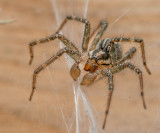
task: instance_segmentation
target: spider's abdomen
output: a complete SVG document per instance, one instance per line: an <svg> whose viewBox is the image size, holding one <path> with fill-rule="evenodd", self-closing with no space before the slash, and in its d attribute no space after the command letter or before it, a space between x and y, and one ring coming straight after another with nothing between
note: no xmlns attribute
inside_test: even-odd
<svg viewBox="0 0 160 133"><path fill-rule="evenodd" d="M109 51L107 50L110 43L111 39L107 38L102 40L98 43L98 44L96 48L97 49L99 49L103 51Z"/></svg>
<svg viewBox="0 0 160 133"><path fill-rule="evenodd" d="M96 50L97 49L99 49L103 51L104 52L109 53L110 49L110 43L111 39L107 38L102 40L101 40L97 46ZM112 55L112 57L113 55L115 59L118 60L122 58L122 48L120 44L116 42L114 44L114 51Z"/></svg>

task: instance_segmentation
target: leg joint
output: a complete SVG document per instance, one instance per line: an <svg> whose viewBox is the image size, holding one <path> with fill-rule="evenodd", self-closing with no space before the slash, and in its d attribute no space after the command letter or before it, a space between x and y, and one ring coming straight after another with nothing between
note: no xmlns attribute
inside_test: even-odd
<svg viewBox="0 0 160 133"><path fill-rule="evenodd" d="M103 20L102 20L99 22L103 25L108 25L107 21Z"/></svg>
<svg viewBox="0 0 160 133"><path fill-rule="evenodd" d="M54 40L56 38L64 37L62 36L64 35L57 33L52 35L48 38L51 40Z"/></svg>
<svg viewBox="0 0 160 133"><path fill-rule="evenodd" d="M113 91L113 85L111 84L109 84L109 90L112 91Z"/></svg>
<svg viewBox="0 0 160 133"><path fill-rule="evenodd" d="M116 42L119 42L121 38L113 38L112 40Z"/></svg>
<svg viewBox="0 0 160 133"><path fill-rule="evenodd" d="M61 50L64 51L64 52L74 54L79 55L79 53L74 51L74 50L71 49L67 47L66 47L63 49ZM60 53L61 53L61 52L60 51Z"/></svg>
<svg viewBox="0 0 160 133"><path fill-rule="evenodd" d="M127 66L131 69L133 69L134 71L135 67L135 66L128 62L124 64L126 64L126 66Z"/></svg>
<svg viewBox="0 0 160 133"><path fill-rule="evenodd" d="M135 42L141 43L142 41L143 43L143 39L137 38L135 38Z"/></svg>
<svg viewBox="0 0 160 133"><path fill-rule="evenodd" d="M108 110L107 111L106 109L105 114L108 115Z"/></svg>
<svg viewBox="0 0 160 133"><path fill-rule="evenodd" d="M37 43L37 41L32 41L32 43L31 41L29 45L32 46L36 45Z"/></svg>
<svg viewBox="0 0 160 133"><path fill-rule="evenodd" d="M69 15L68 14L67 19L71 19L69 20L73 19L73 16Z"/></svg>
<svg viewBox="0 0 160 133"><path fill-rule="evenodd" d="M38 67L34 72L35 75L37 75L43 68L42 64L41 66Z"/></svg>
<svg viewBox="0 0 160 133"><path fill-rule="evenodd" d="M141 96L144 96L144 94L145 93L141 92Z"/></svg>
<svg viewBox="0 0 160 133"><path fill-rule="evenodd" d="M112 74L111 70L107 69L103 69L101 72L103 76L104 75L110 77L112 76Z"/></svg>
<svg viewBox="0 0 160 133"><path fill-rule="evenodd" d="M37 75L38 73L38 71L36 69L34 72L34 75Z"/></svg>
<svg viewBox="0 0 160 133"><path fill-rule="evenodd" d="M84 18L74 16L70 15L69 16L68 14L67 19L71 20L75 20L79 21L88 25L90 25L90 22Z"/></svg>
<svg viewBox="0 0 160 133"><path fill-rule="evenodd" d="M143 72L138 68L135 69L136 73L141 74Z"/></svg>

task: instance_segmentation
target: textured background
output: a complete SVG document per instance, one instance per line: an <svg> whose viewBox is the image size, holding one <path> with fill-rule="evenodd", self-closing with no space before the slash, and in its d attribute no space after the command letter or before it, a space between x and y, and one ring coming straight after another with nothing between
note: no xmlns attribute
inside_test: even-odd
<svg viewBox="0 0 160 133"><path fill-rule="evenodd" d="M38 77L37 91L34 96L33 101L29 103L28 98L31 90L32 74L36 67L59 49L58 45L51 43L45 45L37 46L35 49L35 58L32 66L28 66L29 54L28 45L30 41L51 35L56 31L57 25L55 20L54 11L50 1L42 0L35 1L31 0L0 0L0 20L14 18L16 22L6 25L0 25L0 132L5 133L52 133L67 132L66 126L63 120L61 111L63 110L67 123L70 124L72 119L75 123L74 112L71 119L72 113L74 108L73 93L71 85L71 79L69 75L69 70L65 61L63 57L51 66L49 70L44 70ZM110 26L103 37L118 37L122 36L143 38L145 42L145 46L147 62L152 74L150 77L142 66L141 55L137 54L133 61L133 63L140 67L144 73L144 87L147 105L147 110L143 109L141 99L139 95L139 83L137 75L127 70L115 75L114 79L115 83L115 89L109 116L108 119L106 131L114 133L118 132L121 133L132 133L136 132L141 133L151 133L149 132L160 133L160 127L158 126L160 123L160 90L159 86L160 70L159 71L160 63L159 64L160 56L160 43L159 39L160 33L160 0L153 0L141 1L135 5L132 0L113 0L112 2L104 0L90 0L89 7L87 15L87 19L91 21L93 28L96 26L101 19L105 19L109 22ZM101 130L108 91L107 82L106 78L88 87L87 86L86 94L95 113L99 128ZM80 16L82 14L78 11L83 9L79 0L71 5L68 9L73 9L72 14ZM58 6L67 12L63 13L62 19L69 12L67 9L67 1L61 1ZM129 8L132 8L126 15L122 16ZM113 22L122 15L121 19L115 23ZM75 132L74 128L75 124L74 123L71 132ZM75 43L78 38L72 38ZM123 45L127 46L128 44L124 43ZM68 33L72 30L69 28ZM54 83L54 85L52 84L51 79ZM138 51L140 50L138 46Z"/></svg>

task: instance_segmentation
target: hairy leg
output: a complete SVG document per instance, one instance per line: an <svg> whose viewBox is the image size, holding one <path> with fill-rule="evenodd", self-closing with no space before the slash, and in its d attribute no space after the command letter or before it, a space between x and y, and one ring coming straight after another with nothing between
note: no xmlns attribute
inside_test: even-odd
<svg viewBox="0 0 160 133"><path fill-rule="evenodd" d="M132 57L136 51L136 49L137 48L133 47L132 48L128 50L120 60L118 60L117 64L121 64L122 63L128 59L132 58Z"/></svg>
<svg viewBox="0 0 160 133"><path fill-rule="evenodd" d="M120 64L124 62L128 59L132 58L132 57L136 51L136 49L137 48L133 47L127 51L123 56L122 58L118 60L116 64ZM104 66L109 67L110 63L110 61L109 60L101 59L97 61L98 64L103 66L106 67Z"/></svg>
<svg viewBox="0 0 160 133"><path fill-rule="evenodd" d="M78 57L79 55L80 54L74 51L69 48L65 47L67 48L64 48L58 51L56 55L53 56L47 60L34 71L33 76L32 88L32 92L31 92L29 100L31 101L32 99L32 97L34 93L36 87L36 83L37 75L44 69L53 62L65 53L69 54L73 54L71 55L76 54Z"/></svg>
<svg viewBox="0 0 160 133"><path fill-rule="evenodd" d="M111 69L105 69L103 70L102 71L102 75L104 75L108 77L108 78L109 92L107 106L106 108L104 121L102 129L103 128L104 130L106 123L107 118L109 111L111 102L114 85L113 87L113 75L111 71L109 70Z"/></svg>
<svg viewBox="0 0 160 133"><path fill-rule="evenodd" d="M82 48L82 52L87 52L88 48L88 46L90 35L90 25L89 21L83 18L74 16L67 16L65 20L64 18L64 20L56 32L56 33L60 33L59 32L64 26L67 22L69 20L74 20L85 24L84 35L83 34Z"/></svg>
<svg viewBox="0 0 160 133"><path fill-rule="evenodd" d="M30 55L30 59L29 64L31 64L33 60L33 56L34 58L33 53L33 46L37 45L38 44L44 43L55 40L56 38L63 42L64 44L65 45L69 48L79 53L79 52L75 45L64 36L60 34L54 34L48 37L44 38L43 38L39 40L32 41L29 45ZM74 55L69 53L70 56L75 60L77 60L79 57L80 56Z"/></svg>
<svg viewBox="0 0 160 133"><path fill-rule="evenodd" d="M129 68L137 73L139 76L140 85L141 93L142 100L144 109L146 109L146 105L144 97L143 86L143 82L142 71L138 68L132 64L127 62L126 63L120 64L114 67L113 67L110 69L113 74L118 72L128 67Z"/></svg>
<svg viewBox="0 0 160 133"><path fill-rule="evenodd" d="M135 42L140 44L141 48L143 63L143 64L145 68L149 75L150 73L151 75L151 73L148 67L147 67L145 55L144 44L144 43L143 39L135 38L131 39L133 38L114 38L113 37L112 42Z"/></svg>
<svg viewBox="0 0 160 133"><path fill-rule="evenodd" d="M105 31L108 26L108 23L104 20L102 21L101 21L99 25L97 27L93 32L91 35L91 39L93 37L95 33L97 33L89 49L89 51L93 50L97 47L96 46L101 38Z"/></svg>

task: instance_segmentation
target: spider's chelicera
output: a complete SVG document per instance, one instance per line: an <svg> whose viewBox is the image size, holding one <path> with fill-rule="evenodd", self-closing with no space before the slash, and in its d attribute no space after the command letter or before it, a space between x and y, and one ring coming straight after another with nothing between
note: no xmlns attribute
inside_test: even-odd
<svg viewBox="0 0 160 133"><path fill-rule="evenodd" d="M67 16L66 18L60 26L56 33L46 38L41 39L37 41L32 41L29 45L31 58L29 64L31 64L33 59L33 46L37 45L38 44L48 42L56 39L56 38L63 42L66 47L58 51L57 53L47 60L36 69L33 74L32 90L29 101L30 100L31 101L34 92L36 87L35 86L37 75L45 68L53 62L58 58L64 53L68 54L71 58L75 60L75 62L71 68L70 73L73 79L76 80L80 75L81 71L79 67L79 63L81 62L82 56L83 53L88 52L88 58L86 63L84 67L84 70L89 72L84 76L82 82L81 80L81 85L88 85L94 82L98 75L102 75L107 77L108 79L109 92L108 101L105 113L105 116L103 125L103 129L105 128L107 116L108 115L111 101L113 89L114 88L113 83L113 75L118 72L126 68L128 68L136 72L139 77L140 83L140 88L142 100L144 108L145 109L146 109L145 98L144 100L143 84L142 71L138 68L129 62L127 62L127 60L132 58L132 57L136 51L136 47L133 47L126 52L127 53L122 54L122 50L121 45L119 42L133 42L137 43L141 46L141 50L142 54L143 64L148 74L152 74L151 73L146 64L146 61L144 47L144 43L142 39L136 38L123 38L125 37L119 38L108 38L101 40L100 40L106 29L108 25L108 23L104 20L100 22L100 23L90 36L90 23L86 19L74 16ZM64 35L58 33L61 30L68 20L74 20L85 24L85 26L82 44L82 52L78 50L78 49L74 44L74 43L67 39ZM88 44L92 37L94 37L94 38L89 48Z"/></svg>

